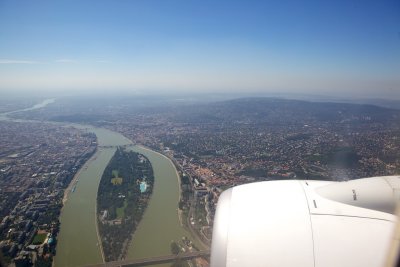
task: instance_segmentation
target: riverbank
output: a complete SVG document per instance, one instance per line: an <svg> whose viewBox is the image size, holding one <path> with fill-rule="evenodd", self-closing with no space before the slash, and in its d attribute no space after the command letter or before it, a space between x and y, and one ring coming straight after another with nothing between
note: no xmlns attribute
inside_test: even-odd
<svg viewBox="0 0 400 267"><path fill-rule="evenodd" d="M98 148L96 148L96 150L93 154L78 171L74 176L70 183L69 184L65 189L62 202L64 207L66 202L68 199L69 194L73 191L72 190L76 185L80 175L82 171L87 169L89 164L95 159L96 159L100 152Z"/></svg>
<svg viewBox="0 0 400 267"><path fill-rule="evenodd" d="M97 206L97 202L96 200L95 207L95 222L97 238L99 242L98 243L99 248L100 246L100 250L102 258L102 262L105 263L106 261L104 251L103 245L101 239L99 228L99 222L97 217L98 211Z"/></svg>
<svg viewBox="0 0 400 267"><path fill-rule="evenodd" d="M65 188L63 199L62 201L64 209L65 204L68 200L68 196L75 191L77 184L81 175L83 171L87 170L88 167L90 163L97 159L97 158L101 152L101 149L97 148L95 152L85 163L78 171L74 176L73 178L66 189ZM96 233L98 241L99 239L98 245L100 246L100 250L102 259L102 262L105 262L104 250L103 249L101 240L98 227L97 217L95 217ZM95 205L95 214L97 214L97 202ZM54 261L53 262L53 266L55 266ZM74 186L75 188L73 191Z"/></svg>
<svg viewBox="0 0 400 267"><path fill-rule="evenodd" d="M174 167L177 179L177 181L179 184L180 186L180 176L175 165L172 160L172 159L165 155L157 151L151 149L143 145L139 145L141 144L135 146L138 147L139 147L145 150L150 151L154 153L156 153L163 157L167 160L171 162L171 163ZM179 201L182 191L181 193L181 188L179 185Z"/></svg>
<svg viewBox="0 0 400 267"><path fill-rule="evenodd" d="M167 255L171 253L171 240L181 241L184 236L188 237L192 240L197 243L193 236L181 226L178 211L178 206L180 195L180 190L179 177L176 168L170 159L158 152L152 150L144 146L135 146L131 148L134 151L142 154L148 158L152 164L155 178L155 183L152 197L141 221L136 231L133 236L126 258L129 259L138 259L163 255Z"/></svg>
<svg viewBox="0 0 400 267"><path fill-rule="evenodd" d="M179 208L179 204L178 206L177 204L177 209L176 209L179 221L179 225L189 233L189 235L196 246L200 249L210 249L210 244L206 243L199 235L191 226L188 216L187 221L185 224L183 221L182 211ZM136 145L136 147L138 147L142 148L142 149L150 152L155 153L169 161L171 165L174 169L178 184L179 190L179 191L178 205L180 201L181 201L182 192L181 185L181 179L178 170L182 171L180 167L177 163L175 163L174 159L167 156L158 151L153 150L143 145ZM193 207L191 207L192 211Z"/></svg>

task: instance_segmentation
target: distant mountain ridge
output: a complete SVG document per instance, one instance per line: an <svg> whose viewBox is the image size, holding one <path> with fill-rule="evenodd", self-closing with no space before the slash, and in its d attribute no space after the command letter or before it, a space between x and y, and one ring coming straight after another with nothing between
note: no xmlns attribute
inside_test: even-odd
<svg viewBox="0 0 400 267"><path fill-rule="evenodd" d="M253 98L243 98L193 106L183 114L179 112L171 114L178 120L191 120L196 118L205 122L229 121L246 122L268 122L273 123L290 122L294 123L305 122L341 122L345 121L362 122L366 123L371 122L389 122L400 121L400 110L391 109L368 104L358 104L327 102L314 102L299 100L291 100L279 98L255 97Z"/></svg>
<svg viewBox="0 0 400 267"><path fill-rule="evenodd" d="M279 125L290 124L333 123L372 123L376 122L383 123L390 123L400 125L400 110L387 108L369 104L360 104L326 101L322 102L290 99L278 97L245 97L227 100L202 102L184 101L174 101L168 98L120 98L92 101L88 98L82 99L67 98L58 100L53 104L41 109L27 113L14 114L21 118L76 122L108 124L120 120L127 120L138 116L144 118L163 118L172 122L183 123L251 123L263 123Z"/></svg>

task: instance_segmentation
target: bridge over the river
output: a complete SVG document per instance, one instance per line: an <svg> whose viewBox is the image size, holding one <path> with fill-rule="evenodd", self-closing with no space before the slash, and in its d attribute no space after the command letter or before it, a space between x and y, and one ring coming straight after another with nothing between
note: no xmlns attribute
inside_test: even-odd
<svg viewBox="0 0 400 267"><path fill-rule="evenodd" d="M128 260L130 259L119 261L115 261L107 262L99 264L87 266L88 267L122 267L127 266L125 267L144 266L172 262L178 259L183 260L188 260L199 257L203 257L208 256L210 255L210 251L196 251L194 252L183 253L176 255L170 255L153 257L149 258L140 259L136 259Z"/></svg>

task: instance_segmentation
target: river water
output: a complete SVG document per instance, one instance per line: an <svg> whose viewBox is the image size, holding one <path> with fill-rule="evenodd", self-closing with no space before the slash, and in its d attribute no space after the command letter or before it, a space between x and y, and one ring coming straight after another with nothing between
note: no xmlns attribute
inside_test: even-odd
<svg viewBox="0 0 400 267"><path fill-rule="evenodd" d="M180 191L179 182L175 167L169 159L162 155L151 150L136 145L133 150L146 156L150 161L154 170L155 182L152 196L149 203L146 211L140 223L129 248L127 258L132 259L149 257L159 255L166 255L171 254L170 247L171 240L179 240L184 236L191 237L180 225L178 213L179 191Z"/></svg>
<svg viewBox="0 0 400 267"><path fill-rule="evenodd" d="M66 201L62 210L60 219L61 225L60 232L58 236L57 251L54 263L56 267L69 266L80 266L103 262L100 241L98 237L96 225L96 202L98 186L104 170L110 160L116 151L116 146L130 144L130 141L119 134L105 129L97 128L86 128L86 130L95 133L97 137L99 146L108 146L107 148L101 147L97 152L82 168L78 176L78 181L73 191L68 192L68 200Z"/></svg>
<svg viewBox="0 0 400 267"><path fill-rule="evenodd" d="M57 251L54 261L55 267L69 267L89 265L104 262L96 225L96 200L99 181L105 168L115 152L116 146L131 145L131 141L118 133L105 129L76 124L69 124L75 127L95 133L98 139L99 148L96 154L83 166L78 174L76 188L68 193L68 198L62 210L60 219L61 223L60 232L58 236ZM136 259L170 254L170 244L172 240L179 240L184 236L194 239L181 227L178 214L178 204L180 192L179 179L174 165L168 158L156 152L140 146L129 146L129 148L146 156L151 162L154 172L155 181L152 195L148 206L138 227L128 250L127 259ZM26 110L41 108L55 100L47 100ZM169 264L156 266L171 266Z"/></svg>

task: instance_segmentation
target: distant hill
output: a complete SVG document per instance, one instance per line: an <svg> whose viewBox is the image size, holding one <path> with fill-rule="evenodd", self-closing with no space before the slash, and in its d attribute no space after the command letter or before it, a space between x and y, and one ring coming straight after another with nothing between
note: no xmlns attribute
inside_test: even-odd
<svg viewBox="0 0 400 267"><path fill-rule="evenodd" d="M377 99L368 99L364 100L355 101L352 103L369 104L370 104L383 107L400 110L400 100L395 100Z"/></svg>
<svg viewBox="0 0 400 267"><path fill-rule="evenodd" d="M50 105L45 108L27 113L14 114L16 116L27 119L38 119L73 122L81 122L93 124L109 124L119 120L125 120L137 116L165 118L173 122L184 123L265 123L274 125L348 122L349 123L396 123L400 126L400 109L387 108L369 104L360 104L325 101L319 101L291 100L286 98L270 97L257 97L259 96L216 101L214 97L208 101L194 101L190 100L180 101L168 98L135 97L127 98L96 99L84 98L65 98L57 100L55 104Z"/></svg>
<svg viewBox="0 0 400 267"><path fill-rule="evenodd" d="M276 98L256 97L258 98L243 98L200 105L195 105L183 112L179 109L171 115L173 115L174 120L186 122L197 120L204 123L223 122L230 122L253 123L257 122L276 123L285 123L330 122L348 122L361 123L382 122L400 122L400 110L391 109L367 104L334 103L328 102L314 102Z"/></svg>

